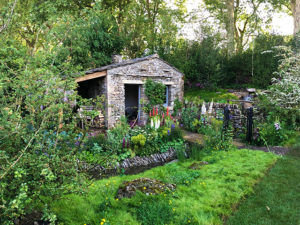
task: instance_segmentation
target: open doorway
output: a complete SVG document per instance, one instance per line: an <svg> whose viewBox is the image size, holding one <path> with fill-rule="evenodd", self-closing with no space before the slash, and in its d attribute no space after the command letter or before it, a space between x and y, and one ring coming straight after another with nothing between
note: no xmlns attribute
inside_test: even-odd
<svg viewBox="0 0 300 225"><path fill-rule="evenodd" d="M130 123L138 119L139 119L139 107L140 89L140 85L132 84L125 84L125 113L126 117Z"/></svg>

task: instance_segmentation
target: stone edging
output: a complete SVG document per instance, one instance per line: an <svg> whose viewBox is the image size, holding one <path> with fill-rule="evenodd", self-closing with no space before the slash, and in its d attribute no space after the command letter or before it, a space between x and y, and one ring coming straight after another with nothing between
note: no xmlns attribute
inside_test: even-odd
<svg viewBox="0 0 300 225"><path fill-rule="evenodd" d="M112 176L119 175L120 173L125 174L136 174L157 166L160 166L172 161L177 158L176 154L176 150L172 149L170 149L170 150L164 153L159 153L151 155L147 157L141 157L137 156L132 158L126 159L123 162L119 163L114 167L110 168L106 168L100 165L92 165L85 163L83 165L85 171L94 178L99 179Z"/></svg>

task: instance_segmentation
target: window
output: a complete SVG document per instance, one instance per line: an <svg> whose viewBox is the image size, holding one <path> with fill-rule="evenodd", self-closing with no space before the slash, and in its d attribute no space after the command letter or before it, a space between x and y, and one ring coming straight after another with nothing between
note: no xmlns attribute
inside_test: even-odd
<svg viewBox="0 0 300 225"><path fill-rule="evenodd" d="M165 103L163 105L166 107L170 105L170 85L166 85L165 98Z"/></svg>

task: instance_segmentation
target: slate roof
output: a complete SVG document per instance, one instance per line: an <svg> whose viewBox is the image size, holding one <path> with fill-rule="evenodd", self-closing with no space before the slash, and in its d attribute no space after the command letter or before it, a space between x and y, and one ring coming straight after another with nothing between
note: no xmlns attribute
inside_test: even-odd
<svg viewBox="0 0 300 225"><path fill-rule="evenodd" d="M167 62L159 58L158 54L155 54L144 57L138 58L123 61L119 63L115 63L107 65L102 67L89 70L84 73L89 74L91 74L97 72L99 72L112 69L115 68L129 65L144 61L154 59L158 59L167 64L175 70L182 74L183 75L181 71L178 70L178 69L171 65Z"/></svg>

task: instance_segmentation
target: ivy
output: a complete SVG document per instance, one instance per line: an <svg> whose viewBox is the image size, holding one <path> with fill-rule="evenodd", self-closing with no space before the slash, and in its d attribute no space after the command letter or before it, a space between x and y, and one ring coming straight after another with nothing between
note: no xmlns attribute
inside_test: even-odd
<svg viewBox="0 0 300 225"><path fill-rule="evenodd" d="M163 84L159 82L156 82L151 79L147 79L145 85L145 93L147 97L149 102L147 106L148 109L150 109L154 106L161 105L165 103L166 97L166 86Z"/></svg>

